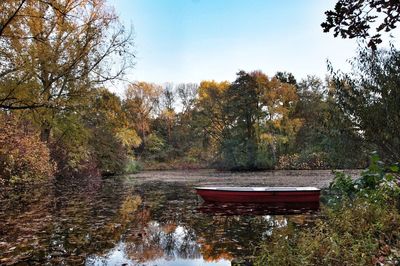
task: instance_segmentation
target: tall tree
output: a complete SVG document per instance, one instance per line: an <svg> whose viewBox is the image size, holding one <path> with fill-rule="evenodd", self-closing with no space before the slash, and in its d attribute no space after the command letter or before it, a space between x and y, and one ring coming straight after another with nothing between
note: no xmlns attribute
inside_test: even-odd
<svg viewBox="0 0 400 266"><path fill-rule="evenodd" d="M146 141L146 137L150 131L150 125L151 119L155 114L159 105L160 96L162 92L162 87L155 84L143 82L136 82L128 86L125 92L125 99L123 105L128 118L131 122L135 124L136 131L139 135L142 141L142 145L138 148L141 153L144 149Z"/></svg>
<svg viewBox="0 0 400 266"><path fill-rule="evenodd" d="M195 83L181 83L176 86L177 93L179 97L182 108L181 113L186 113L191 109L193 108L196 98L198 91L199 85Z"/></svg>
<svg viewBox="0 0 400 266"><path fill-rule="evenodd" d="M262 115L262 111L260 101L263 91L258 85L256 79L251 75L243 71L237 72L237 79L232 83L227 92L227 104L224 111L227 113L229 124L233 126L225 128L229 133L230 137L224 140L223 150L225 151L225 158L231 158L235 161L231 162L241 168L243 167L251 169L256 168L256 160L258 144L258 123ZM237 144L241 149L234 148ZM239 164L243 162L243 166ZM234 156L230 157L232 153ZM247 158L240 156L243 155Z"/></svg>
<svg viewBox="0 0 400 266"><path fill-rule="evenodd" d="M203 139L203 145L208 148L213 157L218 155L219 147L225 137L225 128L227 125L227 118L223 108L227 103L226 92L230 86L230 82L202 81L198 89L198 95L196 103L196 111L194 119L196 120L196 124L202 128L204 132Z"/></svg>
<svg viewBox="0 0 400 266"><path fill-rule="evenodd" d="M353 130L351 121L344 114L337 104L334 90L331 86L330 81L324 82L320 79L314 76L308 76L307 78L298 83L298 88L299 100L296 106L295 117L299 118L303 122L295 137L294 145L292 151L299 155L299 163L304 163L306 167L354 168L362 167L365 159L364 146L361 136ZM354 152L360 156L353 156Z"/></svg>
<svg viewBox="0 0 400 266"><path fill-rule="evenodd" d="M396 161L400 161L400 84L400 52L392 47L390 50L380 50L376 53L366 50L360 51L358 58L354 63L355 67L353 73L340 75L338 72L335 76L334 83L337 94L337 100L342 109L352 122L354 130L362 134L367 141L375 145L386 160Z"/></svg>
<svg viewBox="0 0 400 266"><path fill-rule="evenodd" d="M49 141L52 124L51 119L59 112L68 109L73 109L84 104L90 93L92 88L114 79L121 77L124 71L133 65L133 55L130 51L132 44L132 36L118 23L118 18L112 10L106 5L104 0L69 0L63 1L59 0L43 1L25 1L16 15L4 29L0 38L0 108L8 110L29 109L39 113L35 117L42 117L42 140ZM3 7L8 9L14 6L6 2Z"/></svg>
<svg viewBox="0 0 400 266"><path fill-rule="evenodd" d="M247 73L241 70L237 75L237 79L228 88L224 94L224 99L222 107L222 115L225 119L222 135L221 145L223 164L229 168L245 169L268 168L272 168L280 151L286 145L293 139L301 123L300 119L291 116L298 98L295 87L290 84L281 82L276 78L269 79L264 73L257 71Z"/></svg>

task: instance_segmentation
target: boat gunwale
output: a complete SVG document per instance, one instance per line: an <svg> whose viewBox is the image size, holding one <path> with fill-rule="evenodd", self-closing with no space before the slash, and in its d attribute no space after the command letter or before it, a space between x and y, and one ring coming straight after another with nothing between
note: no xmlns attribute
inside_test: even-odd
<svg viewBox="0 0 400 266"><path fill-rule="evenodd" d="M258 193L289 192L293 193L300 192L319 192L322 190L321 189L314 187L194 187L195 190L200 191L208 191L238 193ZM256 190L252 190L253 188L257 188ZM242 189L243 190L238 190L238 188Z"/></svg>

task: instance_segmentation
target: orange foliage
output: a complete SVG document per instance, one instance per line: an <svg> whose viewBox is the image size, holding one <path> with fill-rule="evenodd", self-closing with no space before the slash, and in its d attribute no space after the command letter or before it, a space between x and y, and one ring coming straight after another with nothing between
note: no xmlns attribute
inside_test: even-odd
<svg viewBox="0 0 400 266"><path fill-rule="evenodd" d="M2 126L0 129L0 184L20 183L25 182L34 182L47 180L52 177L55 171L55 164L51 161L49 149L44 143L40 141L39 134L35 132L27 125L25 125L12 116L0 116L0 123Z"/></svg>

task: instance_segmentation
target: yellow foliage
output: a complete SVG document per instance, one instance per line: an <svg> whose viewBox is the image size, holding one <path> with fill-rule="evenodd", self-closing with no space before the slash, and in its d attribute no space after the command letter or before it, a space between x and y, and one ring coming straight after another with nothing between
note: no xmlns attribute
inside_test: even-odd
<svg viewBox="0 0 400 266"><path fill-rule="evenodd" d="M128 218L134 214L138 209L141 204L142 204L142 200L140 196L136 195L132 196L131 195L127 196L121 205L120 210L119 209L120 214L124 220Z"/></svg>
<svg viewBox="0 0 400 266"><path fill-rule="evenodd" d="M217 82L213 80L211 81L202 81L198 89L199 102L207 100L211 98L211 100L216 97L221 96L223 92L227 90L231 84L227 81L219 82Z"/></svg>
<svg viewBox="0 0 400 266"><path fill-rule="evenodd" d="M119 141L126 147L138 147L142 142L141 138L139 137L137 133L133 128L124 127L122 128L118 128L116 131L116 136Z"/></svg>

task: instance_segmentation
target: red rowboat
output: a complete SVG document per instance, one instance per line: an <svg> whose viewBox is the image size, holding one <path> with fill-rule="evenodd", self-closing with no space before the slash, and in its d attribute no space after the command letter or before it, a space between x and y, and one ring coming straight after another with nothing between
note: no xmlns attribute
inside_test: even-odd
<svg viewBox="0 0 400 266"><path fill-rule="evenodd" d="M320 193L320 189L313 187L195 187L197 194L201 196L205 202L218 202L241 203L272 203L276 204L283 203L319 203Z"/></svg>

